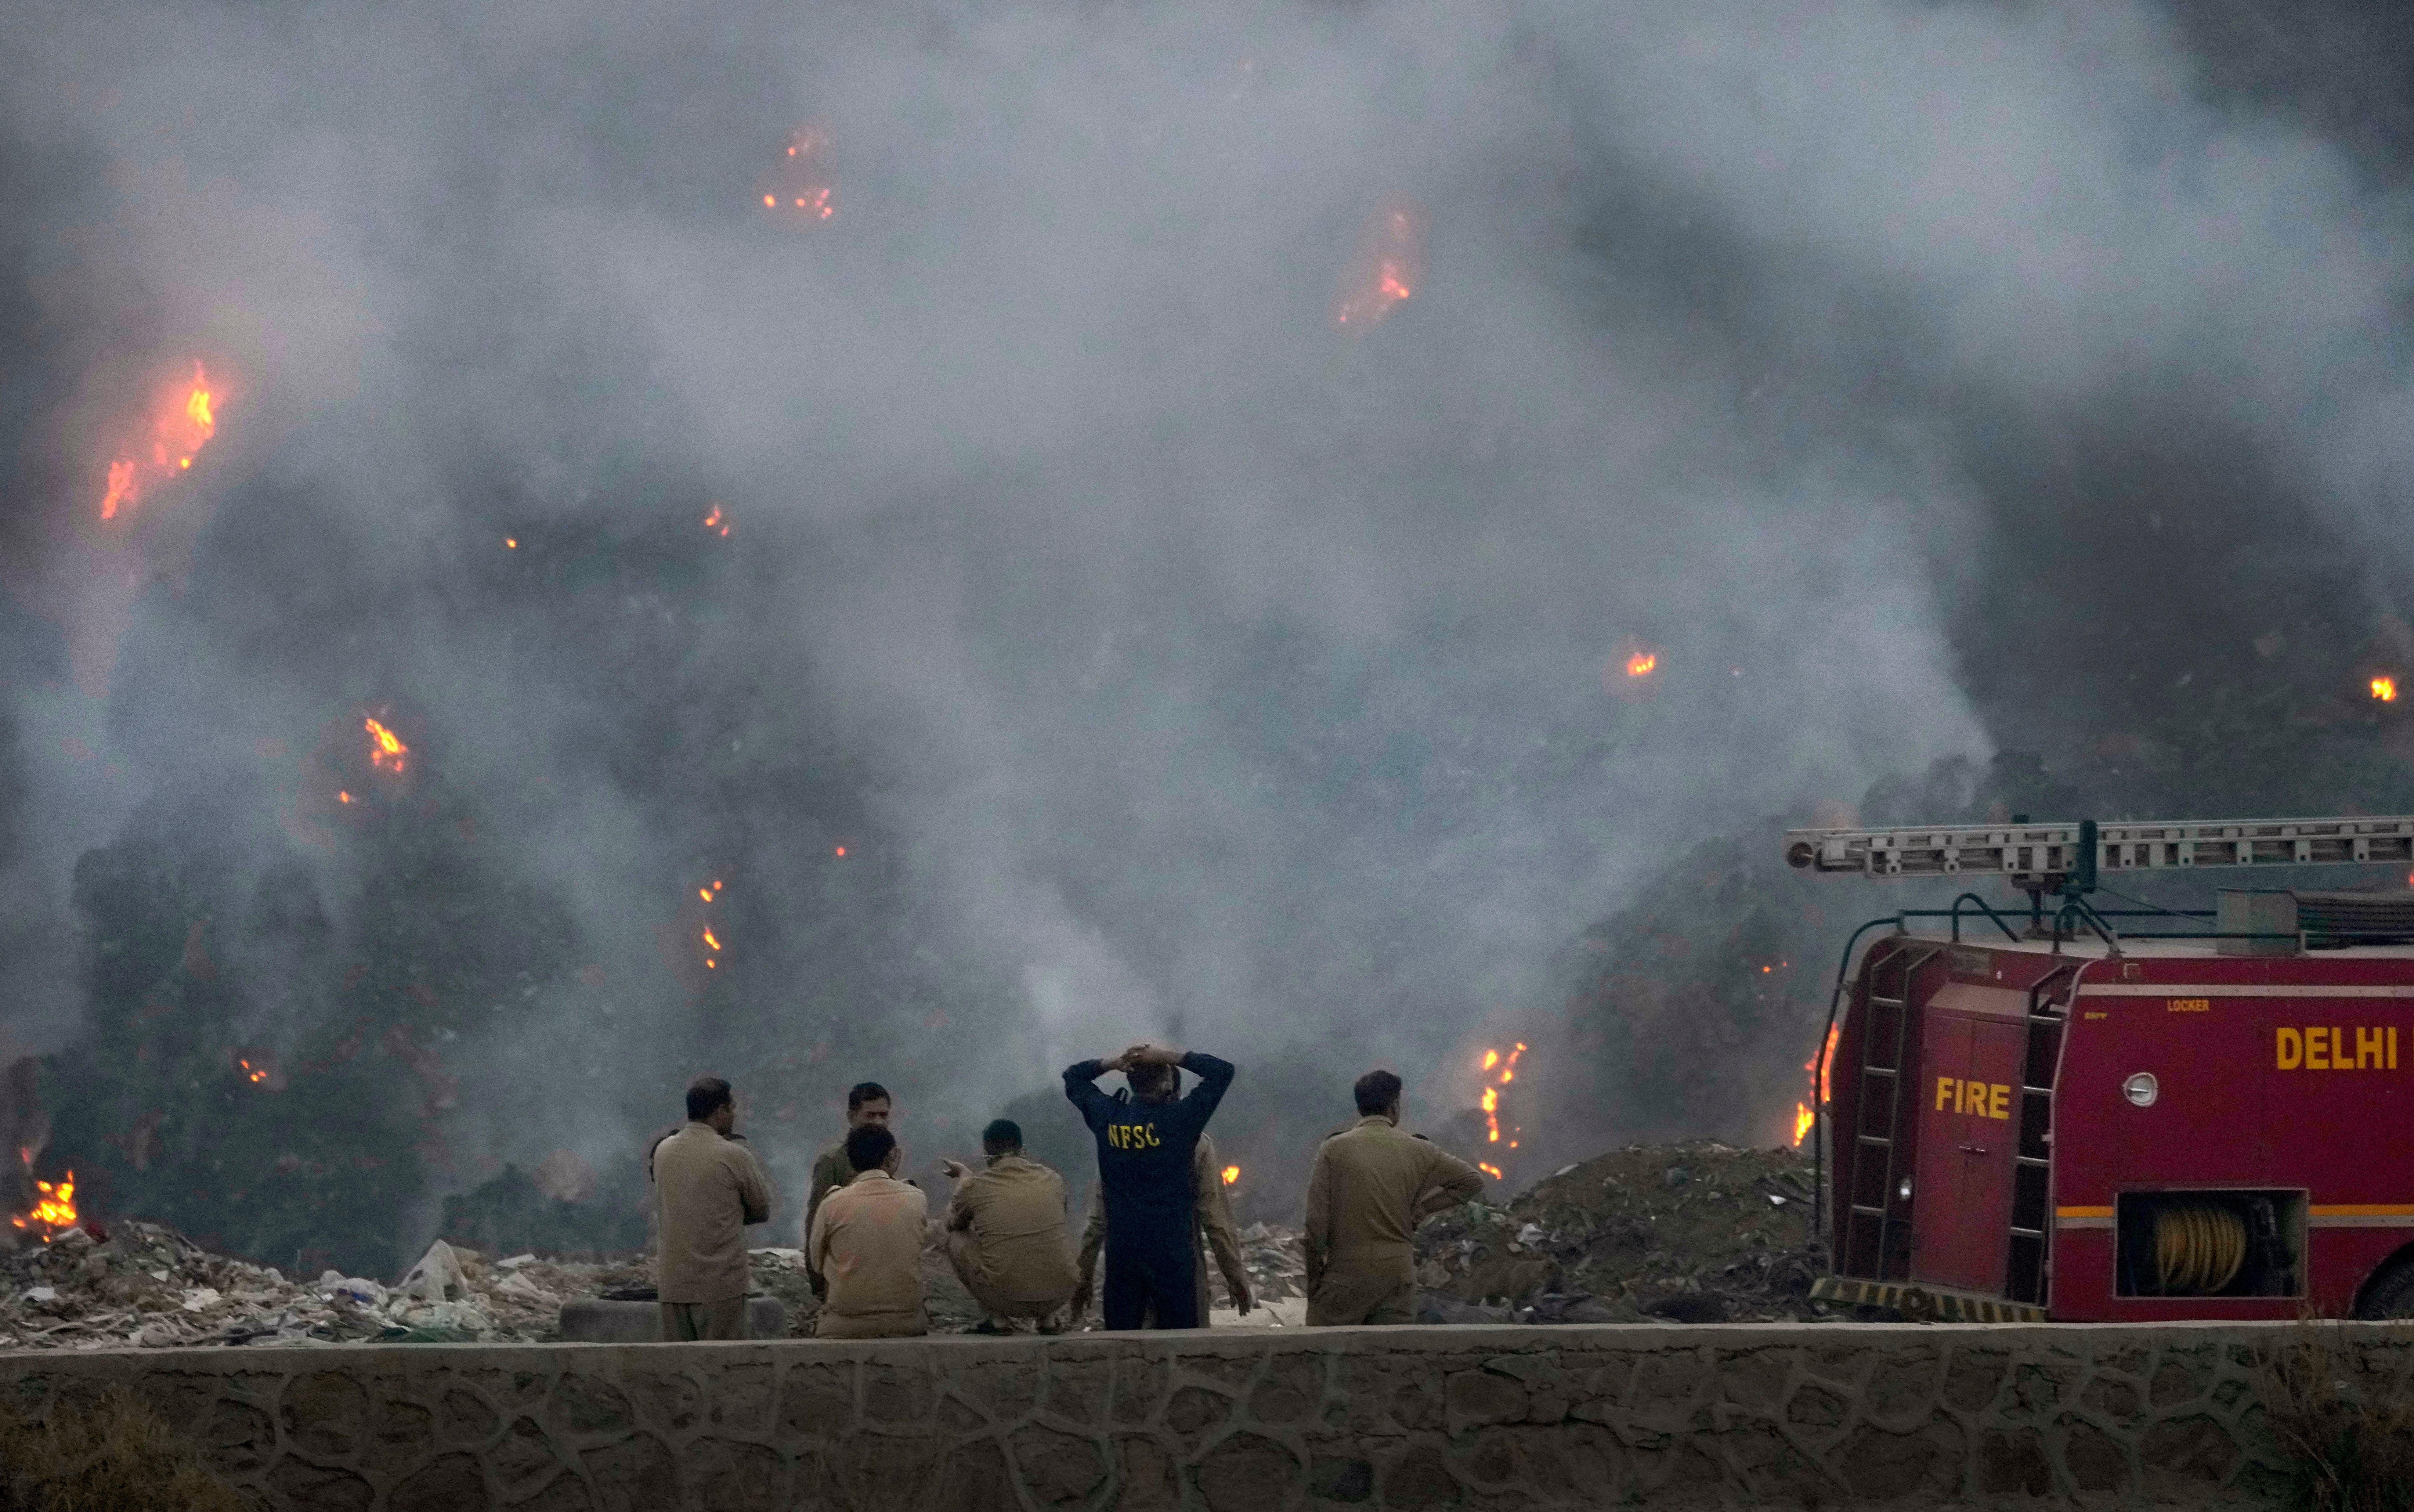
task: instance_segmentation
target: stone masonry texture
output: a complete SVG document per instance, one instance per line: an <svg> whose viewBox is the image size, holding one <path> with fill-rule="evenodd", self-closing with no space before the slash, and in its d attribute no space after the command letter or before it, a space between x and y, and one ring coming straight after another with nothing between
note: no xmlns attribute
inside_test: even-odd
<svg viewBox="0 0 2414 1512"><path fill-rule="evenodd" d="M623 1512L934 1508L946 1512L1209 1512L1615 1506L2270 1505L2280 1482L2257 1401L2257 1350L2288 1342L2287 1326L1779 1326L1466 1327L631 1345L393 1346L17 1353L6 1356L22 1407L42 1415L123 1383L148 1400L275 1507L386 1512ZM2332 1331L2372 1390L2414 1389L2414 1333L2355 1325Z"/></svg>

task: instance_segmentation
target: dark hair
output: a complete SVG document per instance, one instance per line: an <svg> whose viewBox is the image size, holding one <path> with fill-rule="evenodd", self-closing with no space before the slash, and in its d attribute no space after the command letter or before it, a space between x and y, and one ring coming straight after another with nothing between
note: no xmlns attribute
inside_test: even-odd
<svg viewBox="0 0 2414 1512"><path fill-rule="evenodd" d="M984 1147L1004 1149L1021 1149L1023 1141L1022 1131L1015 1121L1002 1118L992 1121L984 1128L981 1137Z"/></svg>
<svg viewBox="0 0 2414 1512"><path fill-rule="evenodd" d="M1127 1067L1125 1073L1128 1084L1135 1093L1149 1093L1178 1089L1178 1071L1176 1067L1154 1061L1142 1061Z"/></svg>
<svg viewBox="0 0 2414 1512"><path fill-rule="evenodd" d="M845 1141L845 1153L849 1164L857 1173L882 1167L898 1143L893 1134L886 1129L875 1125L867 1125L850 1131Z"/></svg>
<svg viewBox="0 0 2414 1512"><path fill-rule="evenodd" d="M856 1085L849 1090L847 1100L847 1108L850 1113L857 1111L865 1104L871 1101L892 1101L890 1092L876 1082L866 1081Z"/></svg>
<svg viewBox="0 0 2414 1512"><path fill-rule="evenodd" d="M735 1100L730 1083L720 1077L707 1075L696 1078L686 1091L686 1112L691 1120L701 1121Z"/></svg>
<svg viewBox="0 0 2414 1512"><path fill-rule="evenodd" d="M1371 1116L1384 1112L1397 1101L1403 1089L1402 1078L1387 1069L1376 1069L1360 1077L1353 1086L1353 1093L1359 1113Z"/></svg>

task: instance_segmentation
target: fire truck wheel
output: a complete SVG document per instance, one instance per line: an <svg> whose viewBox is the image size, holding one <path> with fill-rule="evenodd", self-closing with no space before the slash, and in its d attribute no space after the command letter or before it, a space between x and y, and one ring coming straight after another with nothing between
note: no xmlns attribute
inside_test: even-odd
<svg viewBox="0 0 2414 1512"><path fill-rule="evenodd" d="M2362 1320L2392 1320L2414 1319L2414 1253L2400 1255L2390 1262L2366 1284L2357 1301L2354 1315Z"/></svg>

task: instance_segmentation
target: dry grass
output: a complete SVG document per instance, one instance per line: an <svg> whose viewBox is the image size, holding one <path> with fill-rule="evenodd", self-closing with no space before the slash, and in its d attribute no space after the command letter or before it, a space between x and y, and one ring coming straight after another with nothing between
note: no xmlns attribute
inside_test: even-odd
<svg viewBox="0 0 2414 1512"><path fill-rule="evenodd" d="M2309 1512L2407 1512L2414 1507L2414 1401L2381 1396L2356 1380L2356 1358L2335 1329L2309 1324L2287 1342L2266 1352L2259 1361L2259 1386L2268 1426L2287 1460L2293 1505Z"/></svg>
<svg viewBox="0 0 2414 1512"><path fill-rule="evenodd" d="M154 1410L123 1389L112 1387L86 1411L55 1410L41 1423L0 1407L0 1512L254 1512L258 1502L210 1466L198 1445L175 1434Z"/></svg>

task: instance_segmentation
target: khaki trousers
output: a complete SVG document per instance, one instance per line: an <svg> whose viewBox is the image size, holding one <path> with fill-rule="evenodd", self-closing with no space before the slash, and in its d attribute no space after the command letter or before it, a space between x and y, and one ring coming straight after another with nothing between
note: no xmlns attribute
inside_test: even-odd
<svg viewBox="0 0 2414 1512"><path fill-rule="evenodd" d="M1404 1325L1415 1323L1416 1288L1413 1273L1399 1266L1355 1265L1346 1261L1328 1265L1310 1296L1306 1322L1311 1326Z"/></svg>
<svg viewBox="0 0 2414 1512"><path fill-rule="evenodd" d="M685 1342L743 1340L749 1338L745 1296L704 1303L659 1302L661 1341L664 1342Z"/></svg>
<svg viewBox="0 0 2414 1512"><path fill-rule="evenodd" d="M834 1339L872 1339L920 1336L929 1332L926 1316L917 1309L913 1314L878 1314L857 1317L836 1313L826 1308L815 1316L815 1337Z"/></svg>
<svg viewBox="0 0 2414 1512"><path fill-rule="evenodd" d="M993 1318L1029 1317L1042 1321L1065 1306L1072 1293L1068 1284L1063 1295L1046 1298L1009 1299L997 1293L983 1277L978 1238L969 1230L951 1230L946 1235L946 1255L959 1281L977 1303Z"/></svg>

